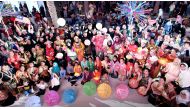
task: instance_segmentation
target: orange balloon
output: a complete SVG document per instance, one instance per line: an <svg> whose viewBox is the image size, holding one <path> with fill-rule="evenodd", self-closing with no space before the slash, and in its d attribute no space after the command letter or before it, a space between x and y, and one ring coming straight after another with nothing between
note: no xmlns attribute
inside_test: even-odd
<svg viewBox="0 0 190 109"><path fill-rule="evenodd" d="M103 83L99 85L97 89L97 93L99 97L103 99L107 99L111 96L112 90L110 85L106 83Z"/></svg>

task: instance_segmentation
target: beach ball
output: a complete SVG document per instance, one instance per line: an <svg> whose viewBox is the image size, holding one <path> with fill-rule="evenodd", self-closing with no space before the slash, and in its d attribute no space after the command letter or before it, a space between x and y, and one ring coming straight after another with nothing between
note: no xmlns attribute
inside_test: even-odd
<svg viewBox="0 0 190 109"><path fill-rule="evenodd" d="M139 84L137 80L138 79L133 78L129 80L129 87L133 89L137 88Z"/></svg>
<svg viewBox="0 0 190 109"><path fill-rule="evenodd" d="M107 99L111 96L112 90L110 85L106 83L103 83L99 85L97 89L98 96L103 99Z"/></svg>
<svg viewBox="0 0 190 109"><path fill-rule="evenodd" d="M25 107L41 107L42 105L41 104L41 100L39 96L30 96L25 102Z"/></svg>
<svg viewBox="0 0 190 109"><path fill-rule="evenodd" d="M94 95L96 92L96 88L97 88L95 83L91 81L90 82L86 82L83 87L83 93L84 91L85 95L90 96Z"/></svg>
<svg viewBox="0 0 190 109"><path fill-rule="evenodd" d="M123 84L119 84L116 88L116 96L119 100L123 100L127 98L129 93L129 90L127 85Z"/></svg>
<svg viewBox="0 0 190 109"><path fill-rule="evenodd" d="M60 17L57 21L57 24L60 26L64 26L66 23L65 19L61 18Z"/></svg>
<svg viewBox="0 0 190 109"><path fill-rule="evenodd" d="M77 96L77 92L73 89L68 89L64 90L62 97L63 102L67 104L70 104L76 101Z"/></svg>
<svg viewBox="0 0 190 109"><path fill-rule="evenodd" d="M55 91L51 90L51 91L46 92L44 96L44 101L48 106L52 106L56 105L60 102L60 98L59 94Z"/></svg>

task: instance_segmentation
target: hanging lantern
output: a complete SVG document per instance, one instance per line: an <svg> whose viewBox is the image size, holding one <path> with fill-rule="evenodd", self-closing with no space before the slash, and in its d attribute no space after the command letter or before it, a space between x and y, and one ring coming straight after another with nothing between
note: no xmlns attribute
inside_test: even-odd
<svg viewBox="0 0 190 109"><path fill-rule="evenodd" d="M100 30L102 29L102 24L101 23L97 23L96 26L97 29Z"/></svg>
<svg viewBox="0 0 190 109"><path fill-rule="evenodd" d="M103 99L107 99L111 96L112 90L110 85L106 83L103 83L99 85L97 89L98 96Z"/></svg>
<svg viewBox="0 0 190 109"><path fill-rule="evenodd" d="M57 21L57 24L60 26L64 26L66 23L65 19L61 18L60 17Z"/></svg>

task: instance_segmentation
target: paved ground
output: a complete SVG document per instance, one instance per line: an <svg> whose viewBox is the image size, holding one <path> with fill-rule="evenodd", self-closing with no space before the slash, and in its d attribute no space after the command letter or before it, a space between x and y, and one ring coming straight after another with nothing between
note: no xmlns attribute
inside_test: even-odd
<svg viewBox="0 0 190 109"><path fill-rule="evenodd" d="M126 100L122 101L116 99L114 93L115 95L115 88L120 82L121 81L114 79L109 80L111 81L112 92L112 96L107 100L101 100L98 96L97 94L93 96L86 96L82 91L82 86L80 85L71 87L69 83L65 80L63 82L61 87L59 91L58 91L60 95L62 93L64 89L72 88L78 91L78 95L77 99L74 103L69 105L62 102L55 106L61 106L80 107L110 107L108 106L117 107L139 107L137 106L144 107L152 107L152 105L147 101L147 97L144 97L137 94L136 90L132 89L130 89L130 92L128 98ZM24 101L29 97L22 96L24 97L19 97L21 98L12 105L13 106L17 106L21 107L24 106ZM44 102L43 106L47 106ZM41 98L43 101L43 96ZM126 81L125 83L127 83Z"/></svg>

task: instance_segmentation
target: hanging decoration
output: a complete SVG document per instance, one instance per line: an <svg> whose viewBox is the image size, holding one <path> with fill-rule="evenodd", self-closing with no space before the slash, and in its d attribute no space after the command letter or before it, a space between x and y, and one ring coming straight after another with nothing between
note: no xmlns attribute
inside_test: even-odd
<svg viewBox="0 0 190 109"><path fill-rule="evenodd" d="M143 22L146 18L147 20L147 16L144 14L151 11L147 11L143 8L147 5L149 4L145 1L141 2L143 1L128 1L124 4L118 4L121 12L121 16L125 16L128 17L129 24L130 24L132 25L134 20L136 19L137 20L141 22Z"/></svg>

